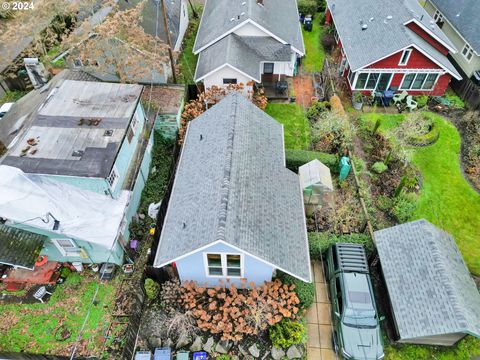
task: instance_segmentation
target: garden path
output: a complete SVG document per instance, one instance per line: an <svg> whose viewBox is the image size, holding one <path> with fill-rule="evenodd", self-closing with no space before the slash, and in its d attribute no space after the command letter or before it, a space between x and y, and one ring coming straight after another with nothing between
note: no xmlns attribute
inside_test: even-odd
<svg viewBox="0 0 480 360"><path fill-rule="evenodd" d="M330 302L328 295L327 284L324 276L323 267L319 260L315 260L312 265L312 271L316 294L315 301L307 311L306 317L307 321L308 338L307 345L307 360L334 360L339 359L332 349L332 328Z"/></svg>
<svg viewBox="0 0 480 360"><path fill-rule="evenodd" d="M296 99L296 103L302 106L305 110L310 106L312 102L312 98L314 95L314 90L313 83L312 74L304 72L301 69L299 74L293 78L293 82L295 93Z"/></svg>

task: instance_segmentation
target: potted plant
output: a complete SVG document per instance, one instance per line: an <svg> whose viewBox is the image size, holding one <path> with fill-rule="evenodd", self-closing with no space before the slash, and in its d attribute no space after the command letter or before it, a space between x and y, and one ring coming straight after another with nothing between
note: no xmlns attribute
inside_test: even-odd
<svg viewBox="0 0 480 360"><path fill-rule="evenodd" d="M361 92L357 91L354 91L352 94L352 104L354 108L354 109L359 111L362 109L363 105L363 100Z"/></svg>

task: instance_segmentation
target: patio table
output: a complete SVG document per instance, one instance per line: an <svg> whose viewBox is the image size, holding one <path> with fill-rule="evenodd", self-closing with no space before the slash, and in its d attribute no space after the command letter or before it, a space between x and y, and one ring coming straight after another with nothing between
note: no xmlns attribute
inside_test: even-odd
<svg viewBox="0 0 480 360"><path fill-rule="evenodd" d="M385 90L383 93L383 102L384 106L389 106L391 101L392 100L395 93L393 90Z"/></svg>

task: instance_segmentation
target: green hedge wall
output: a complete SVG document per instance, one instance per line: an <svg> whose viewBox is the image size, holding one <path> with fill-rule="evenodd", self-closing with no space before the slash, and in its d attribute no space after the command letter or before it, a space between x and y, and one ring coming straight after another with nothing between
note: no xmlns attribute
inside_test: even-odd
<svg viewBox="0 0 480 360"><path fill-rule="evenodd" d="M325 153L314 151L300 150L296 150L287 149L285 152L286 160L286 164L287 168L295 172L298 172L298 168L303 165L315 159L317 159L330 168L333 173L337 173L338 160L336 156L332 154Z"/></svg>
<svg viewBox="0 0 480 360"><path fill-rule="evenodd" d="M309 232L308 236L310 252L311 259L319 259L327 250L332 244L340 242L360 244L364 246L367 253L368 254L372 252L374 248L373 242L369 236L364 234L335 235L323 232Z"/></svg>
<svg viewBox="0 0 480 360"><path fill-rule="evenodd" d="M440 132L438 126L434 121L432 124L431 130L427 133L422 135L415 136L408 139L408 142L415 146L425 146L430 145L436 142L440 136Z"/></svg>

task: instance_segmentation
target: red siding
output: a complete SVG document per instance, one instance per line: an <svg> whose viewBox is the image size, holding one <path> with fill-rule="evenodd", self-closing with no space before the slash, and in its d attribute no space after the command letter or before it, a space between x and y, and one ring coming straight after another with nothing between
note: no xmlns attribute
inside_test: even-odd
<svg viewBox="0 0 480 360"><path fill-rule="evenodd" d="M398 65L400 61L403 51L400 51L392 55L369 66L371 68L384 68L388 69L392 68L413 69L425 68L432 69L440 69L440 67L420 52L417 49L413 48L407 63L406 66L400 66Z"/></svg>
<svg viewBox="0 0 480 360"><path fill-rule="evenodd" d="M448 49L447 49L430 35L418 25L412 22L406 25L406 26L416 33L420 36L431 45L439 51L444 55L448 55L449 51Z"/></svg>
<svg viewBox="0 0 480 360"><path fill-rule="evenodd" d="M325 25L329 25L331 24L332 18L331 14L330 9L327 8L325 16Z"/></svg>

